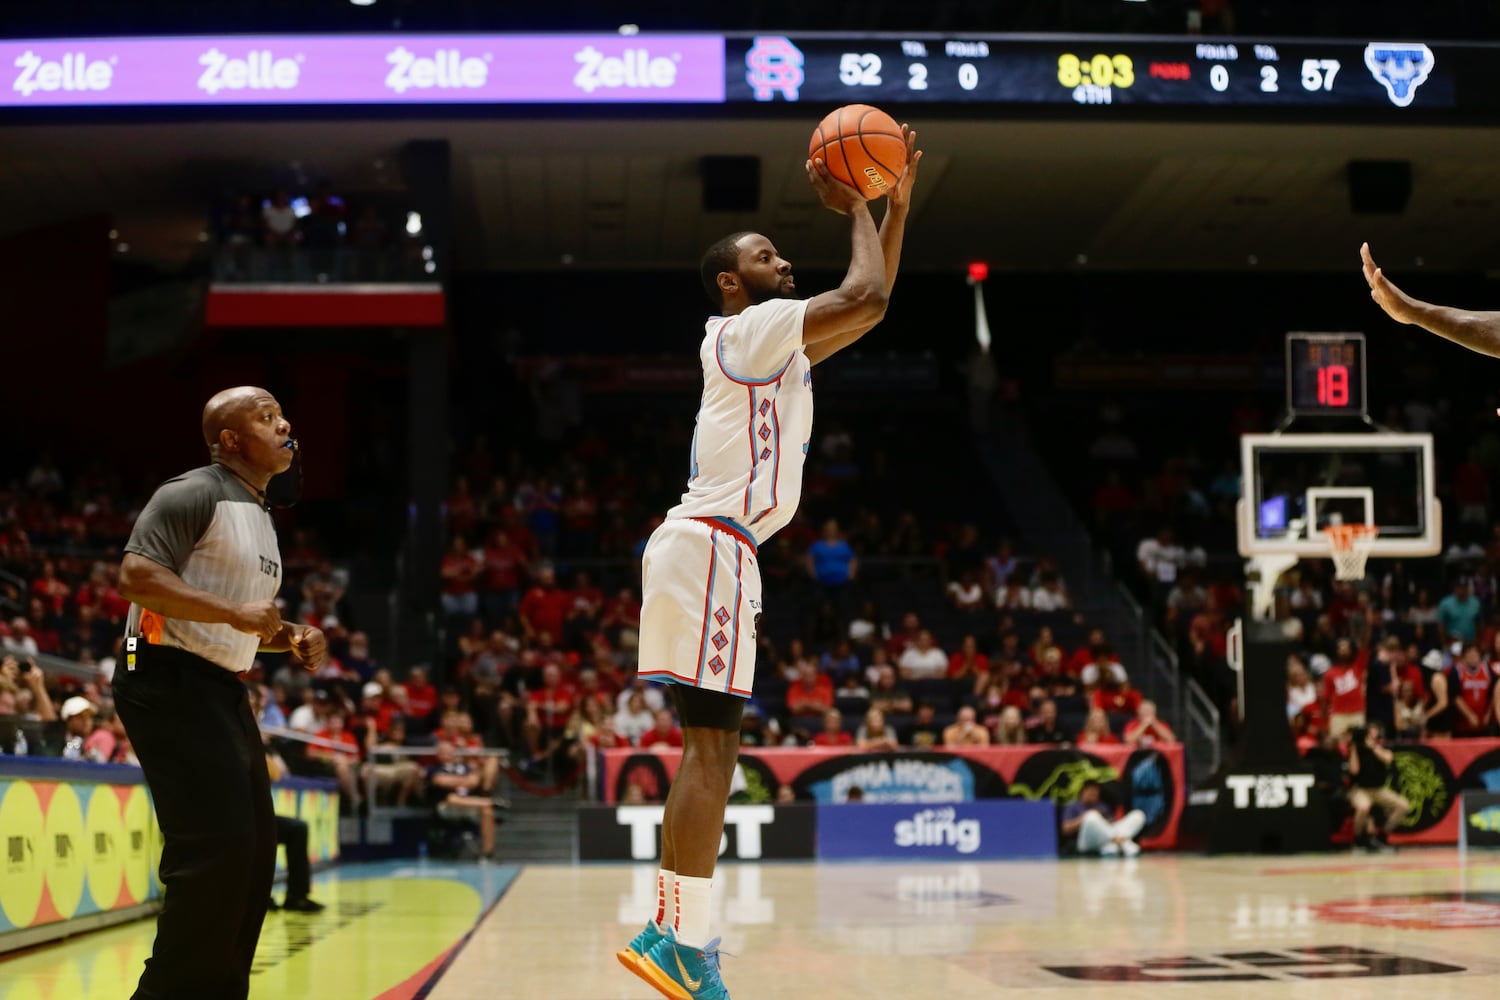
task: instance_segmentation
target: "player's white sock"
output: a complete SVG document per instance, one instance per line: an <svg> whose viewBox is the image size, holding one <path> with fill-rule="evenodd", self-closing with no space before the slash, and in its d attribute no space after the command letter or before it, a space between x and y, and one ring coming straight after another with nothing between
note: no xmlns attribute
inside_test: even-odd
<svg viewBox="0 0 1500 1000"><path fill-rule="evenodd" d="M674 929L677 942L687 947L702 949L709 941L712 879L679 875L674 878L674 892L676 904Z"/></svg>
<svg viewBox="0 0 1500 1000"><path fill-rule="evenodd" d="M658 893L657 908L653 918L653 922L658 932L665 934L666 930L673 925L675 918L675 906L674 887L675 873L665 869L658 869Z"/></svg>

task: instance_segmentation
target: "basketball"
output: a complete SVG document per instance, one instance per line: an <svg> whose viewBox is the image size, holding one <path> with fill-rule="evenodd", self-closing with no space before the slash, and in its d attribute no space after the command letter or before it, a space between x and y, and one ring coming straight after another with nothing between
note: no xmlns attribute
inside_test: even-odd
<svg viewBox="0 0 1500 1000"><path fill-rule="evenodd" d="M881 109L863 104L852 104L838 108L823 119L813 133L809 148L809 158L824 160L831 177L856 188L868 201L887 194L899 179L906 165L907 149L899 124Z"/></svg>

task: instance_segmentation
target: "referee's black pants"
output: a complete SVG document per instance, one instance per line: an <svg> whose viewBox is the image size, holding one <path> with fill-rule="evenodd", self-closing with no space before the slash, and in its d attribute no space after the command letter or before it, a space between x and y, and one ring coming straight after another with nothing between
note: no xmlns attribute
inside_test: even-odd
<svg viewBox="0 0 1500 1000"><path fill-rule="evenodd" d="M137 1000L241 1000L247 997L251 965L273 883L277 834L265 755L244 685L237 675L186 651L140 642L132 671L125 654L112 679L116 708L143 769L165 841L159 874L165 891L154 947L133 997Z"/></svg>

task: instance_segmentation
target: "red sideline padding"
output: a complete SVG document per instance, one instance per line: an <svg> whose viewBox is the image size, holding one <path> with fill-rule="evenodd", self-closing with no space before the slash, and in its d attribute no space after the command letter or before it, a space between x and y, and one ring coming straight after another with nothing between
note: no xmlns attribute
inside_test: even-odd
<svg viewBox="0 0 1500 1000"><path fill-rule="evenodd" d="M277 327L433 327L446 323L445 295L439 284L287 284L210 285L206 304L205 325L210 328Z"/></svg>
<svg viewBox="0 0 1500 1000"><path fill-rule="evenodd" d="M1078 750L1057 751L1043 746L1027 745L941 749L937 751L856 752L835 748L742 748L739 758L749 766L764 766L779 783L797 786L800 778L805 786L814 776L826 778L831 771L914 758L962 757L987 770L1006 787L1001 791L988 791L989 795L1014 795L1029 798L1049 797L1060 804L1073 801L1084 778L1096 776L1095 764L1100 762L1128 782L1129 776L1122 772L1135 749L1124 745L1091 745ZM1157 835L1140 839L1143 847L1174 848L1186 796L1183 747L1179 744L1157 744L1151 748L1164 758L1171 777L1171 788L1161 790L1170 795L1170 819ZM632 758L647 757L659 762L669 782L680 766L681 750L621 749L602 750L603 800L610 805L617 803L621 772L632 764ZM866 788L866 801L882 801L876 788ZM984 797L988 789L976 787L977 796Z"/></svg>

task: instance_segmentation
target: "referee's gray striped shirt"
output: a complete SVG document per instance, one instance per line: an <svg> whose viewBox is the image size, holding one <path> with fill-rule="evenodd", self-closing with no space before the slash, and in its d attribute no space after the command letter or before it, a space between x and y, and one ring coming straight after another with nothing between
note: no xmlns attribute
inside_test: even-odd
<svg viewBox="0 0 1500 1000"><path fill-rule="evenodd" d="M209 464L167 481L155 492L135 524L124 551L141 555L175 572L186 584L238 603L274 599L280 588L280 556L272 518L233 474L221 466ZM167 618L132 604L127 622L127 636L145 635L150 641L187 650L234 672L245 671L252 665L261 642L256 635L241 632L225 624L195 622Z"/></svg>

